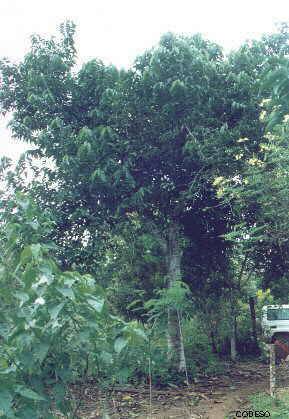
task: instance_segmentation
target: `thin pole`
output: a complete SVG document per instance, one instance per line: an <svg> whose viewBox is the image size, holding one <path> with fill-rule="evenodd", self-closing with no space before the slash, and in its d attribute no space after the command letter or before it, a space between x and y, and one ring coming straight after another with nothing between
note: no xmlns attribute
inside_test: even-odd
<svg viewBox="0 0 289 419"><path fill-rule="evenodd" d="M270 344L269 346L270 354L270 393L271 397L274 397L275 396L276 384L276 359L275 346L274 344Z"/></svg>
<svg viewBox="0 0 289 419"><path fill-rule="evenodd" d="M148 366L149 372L148 370L149 376L149 418L152 419L152 371L151 352L151 334L153 329L155 325L156 319L155 321L153 324L153 325L148 334L148 349L149 355L148 362Z"/></svg>
<svg viewBox="0 0 289 419"><path fill-rule="evenodd" d="M152 418L152 381L151 364L151 357L149 357L149 395L150 401L149 399L150 405L150 419Z"/></svg>

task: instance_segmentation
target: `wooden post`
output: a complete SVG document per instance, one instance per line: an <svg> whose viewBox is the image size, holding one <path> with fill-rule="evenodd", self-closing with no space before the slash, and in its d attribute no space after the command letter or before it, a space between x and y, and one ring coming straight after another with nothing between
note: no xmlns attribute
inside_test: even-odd
<svg viewBox="0 0 289 419"><path fill-rule="evenodd" d="M269 346L270 354L270 393L271 397L274 397L275 395L276 383L276 361L275 346L274 344L270 344Z"/></svg>

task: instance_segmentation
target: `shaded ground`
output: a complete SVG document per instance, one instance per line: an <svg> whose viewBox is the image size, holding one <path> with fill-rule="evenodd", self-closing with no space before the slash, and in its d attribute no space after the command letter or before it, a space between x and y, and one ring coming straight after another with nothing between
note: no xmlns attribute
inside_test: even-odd
<svg viewBox="0 0 289 419"><path fill-rule="evenodd" d="M255 362L243 362L228 366L227 372L219 376L205 378L185 388L152 389L151 400L150 404L150 390L148 385L136 388L119 388L108 396L107 409L109 419L127 419L131 418L148 419L214 419L235 418L234 412L238 409L244 410L248 404L248 396L268 390L269 380L269 366ZM93 385L89 385L85 388L83 402L80 411L82 418L100 418L100 412L105 407L105 400L103 394L99 393Z"/></svg>

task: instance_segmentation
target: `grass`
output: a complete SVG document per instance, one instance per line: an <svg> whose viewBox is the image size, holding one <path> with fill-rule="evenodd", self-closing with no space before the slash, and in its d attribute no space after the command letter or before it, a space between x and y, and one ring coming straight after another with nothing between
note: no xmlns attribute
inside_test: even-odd
<svg viewBox="0 0 289 419"><path fill-rule="evenodd" d="M270 417L272 419L280 418L284 419L289 418L289 390L285 391L280 391L276 397L272 397L265 393L261 393L253 396L250 400L251 404L250 409L254 411L264 412L266 411L271 414L266 417Z"/></svg>

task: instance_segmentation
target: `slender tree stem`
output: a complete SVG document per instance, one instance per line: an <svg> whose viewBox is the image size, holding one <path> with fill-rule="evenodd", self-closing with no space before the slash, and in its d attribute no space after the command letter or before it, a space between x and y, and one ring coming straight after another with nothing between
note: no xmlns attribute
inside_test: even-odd
<svg viewBox="0 0 289 419"><path fill-rule="evenodd" d="M181 320L181 315L178 309L177 311L178 321L179 325L180 337L183 347L183 352L182 350L184 357L184 367L186 379L186 383L189 387L189 381L188 376L187 365L185 353L184 348L184 341L182 329Z"/></svg>

